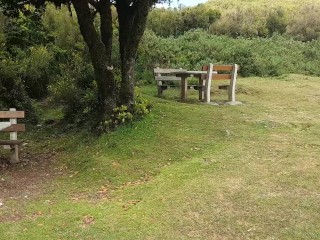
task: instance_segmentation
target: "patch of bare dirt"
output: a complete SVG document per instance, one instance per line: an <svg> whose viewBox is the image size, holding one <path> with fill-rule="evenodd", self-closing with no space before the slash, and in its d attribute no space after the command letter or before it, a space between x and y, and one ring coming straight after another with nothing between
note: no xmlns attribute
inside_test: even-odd
<svg viewBox="0 0 320 240"><path fill-rule="evenodd" d="M21 153L20 158L21 162L17 164L8 164L8 159L2 155L0 155L0 210L6 208L6 202L13 200L17 201L20 203L26 202L27 200L32 199L42 194L52 179L65 173L64 169L57 167L55 163L54 165L56 153L54 152L47 152L40 155L35 155L28 153ZM0 216L0 221L14 221L20 219L19 214L17 213L12 213L12 216Z"/></svg>

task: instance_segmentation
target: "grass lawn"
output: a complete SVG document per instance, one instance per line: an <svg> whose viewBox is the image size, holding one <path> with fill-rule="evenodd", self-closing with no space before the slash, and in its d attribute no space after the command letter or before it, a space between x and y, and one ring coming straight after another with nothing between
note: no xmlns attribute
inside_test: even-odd
<svg viewBox="0 0 320 240"><path fill-rule="evenodd" d="M276 78L240 78L237 98L245 104L238 106L211 106L197 103L196 91L190 90L188 103L177 102L178 90L166 90L163 99L155 98L156 86L149 86L142 89L154 106L151 114L145 119L98 138L82 133L69 133L46 127L36 128L23 135L28 144L24 148L24 153L31 152L32 156L54 158L53 163L44 166L52 170L48 173L33 176L38 182L35 191L27 187L32 181L26 179L26 189L21 189L21 195L0 194L3 204L0 208L0 239L195 239L320 239L320 78L297 75L288 75ZM22 174L31 167L27 165L14 166L14 171L0 171L0 181L10 183L17 171ZM226 98L226 92L214 92L212 98L219 100Z"/></svg>

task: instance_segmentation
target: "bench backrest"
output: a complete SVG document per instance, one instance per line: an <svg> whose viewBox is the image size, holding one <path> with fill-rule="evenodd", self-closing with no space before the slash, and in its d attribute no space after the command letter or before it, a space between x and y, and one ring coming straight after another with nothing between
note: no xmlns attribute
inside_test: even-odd
<svg viewBox="0 0 320 240"><path fill-rule="evenodd" d="M210 95L211 81L214 80L228 80L230 81L228 87L228 101L232 103L235 103L236 86L237 76L237 72L239 68L240 67L236 64L230 65L216 65L210 64L207 66L203 66L202 70L207 71L207 74L205 74L201 77L205 80L206 85L205 89L204 100L206 102L210 102Z"/></svg>
<svg viewBox="0 0 320 240"><path fill-rule="evenodd" d="M238 68L239 68L237 64L233 64L235 65L213 65L212 67L212 71L216 71L218 73L212 73L212 80L229 80L233 78L233 77L237 75ZM206 65L202 67L203 72L204 71L208 71L210 65ZM203 79L207 79L207 75L203 75L202 77Z"/></svg>
<svg viewBox="0 0 320 240"><path fill-rule="evenodd" d="M13 133L18 132L24 132L25 130L25 125L23 124L17 124L17 119L20 118L24 118L25 116L25 112L23 111L16 111L16 109L12 108L11 107L10 111L0 111L0 132L9 132Z"/></svg>

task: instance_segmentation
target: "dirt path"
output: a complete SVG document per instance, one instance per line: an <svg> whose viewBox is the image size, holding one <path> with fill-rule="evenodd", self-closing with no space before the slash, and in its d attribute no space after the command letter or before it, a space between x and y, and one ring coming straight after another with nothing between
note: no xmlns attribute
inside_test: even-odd
<svg viewBox="0 0 320 240"><path fill-rule="evenodd" d="M6 206L6 201L15 200L20 201L24 201L27 199L31 199L35 197L44 192L46 184L55 177L63 174L63 170L55 166L55 153L47 153L35 156L27 153L21 153L21 162L17 164L11 165L6 163L6 159L0 155L0 208Z"/></svg>

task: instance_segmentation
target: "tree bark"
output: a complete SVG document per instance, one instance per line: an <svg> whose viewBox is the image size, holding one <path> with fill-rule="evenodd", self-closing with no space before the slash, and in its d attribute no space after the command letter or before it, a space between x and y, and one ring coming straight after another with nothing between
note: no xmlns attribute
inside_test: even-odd
<svg viewBox="0 0 320 240"><path fill-rule="evenodd" d="M105 47L106 51L106 55L109 62L111 63L112 50L113 34L113 27L111 5L110 0L101 0L97 9L100 15L100 25L101 39Z"/></svg>
<svg viewBox="0 0 320 240"><path fill-rule="evenodd" d="M105 12L99 12L103 20L101 22L101 31L103 32L105 44L100 37L95 28L93 22L93 17L89 7L88 0L73 0L73 4L76 12L81 33L89 49L90 54L92 62L94 68L95 78L97 84L98 90L98 99L101 110L100 108L99 120L103 120L110 114L111 114L117 103L116 85L113 73L111 67L112 32L112 25L108 24L108 19L109 15L108 9L105 9ZM111 25L111 42L108 41L110 34L110 27Z"/></svg>
<svg viewBox="0 0 320 240"><path fill-rule="evenodd" d="M147 20L148 13L153 1L145 0L143 1L136 1L131 5L124 1L117 1L116 7L117 9L119 25L119 39L120 47L121 69L121 73L122 77L120 89L120 104L129 106L129 107L133 105L134 101L134 88L135 84L134 69L136 55L139 43L144 32Z"/></svg>

